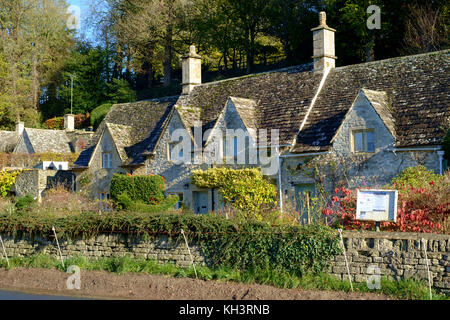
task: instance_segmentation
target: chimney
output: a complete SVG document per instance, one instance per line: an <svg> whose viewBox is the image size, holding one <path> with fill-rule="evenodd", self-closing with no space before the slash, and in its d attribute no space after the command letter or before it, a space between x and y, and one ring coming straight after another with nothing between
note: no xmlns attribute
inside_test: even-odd
<svg viewBox="0 0 450 320"><path fill-rule="evenodd" d="M18 136L22 135L22 134L24 130L24 122L18 121L16 124L16 132Z"/></svg>
<svg viewBox="0 0 450 320"><path fill-rule="evenodd" d="M196 52L195 46L191 45L189 48L189 53L182 57L182 94L189 94L195 86L201 84L201 57Z"/></svg>
<svg viewBox="0 0 450 320"><path fill-rule="evenodd" d="M67 131L74 131L75 124L74 115L72 114L68 114L64 115L64 129Z"/></svg>
<svg viewBox="0 0 450 320"><path fill-rule="evenodd" d="M313 32L313 54L312 58L314 59L314 71L323 71L327 68L335 68L335 61L337 58L335 55L335 39L334 35L336 30L331 28L327 26L326 21L326 13L322 11L319 14L319 21L320 23L318 27L311 29Z"/></svg>

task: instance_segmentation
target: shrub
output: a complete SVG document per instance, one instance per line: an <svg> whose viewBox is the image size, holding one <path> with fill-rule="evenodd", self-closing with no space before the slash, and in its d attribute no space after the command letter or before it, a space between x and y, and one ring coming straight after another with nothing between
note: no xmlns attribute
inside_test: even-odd
<svg viewBox="0 0 450 320"><path fill-rule="evenodd" d="M216 267L231 267L240 270L262 270L266 269L279 270L296 274L302 274L308 271L316 272L322 269L333 255L340 254L338 234L328 227L320 226L311 226L303 227L282 225L274 226L267 223L250 220L244 222L228 219L218 215L178 215L158 214L152 215L134 212L113 212L106 215L92 212L85 212L75 215L60 216L46 215L37 215L33 212L24 212L21 216L5 214L0 215L0 232L9 233L21 232L33 234L38 233L44 236L52 234L52 227L54 225L60 238L73 238L77 236L89 238L99 233L121 232L150 238L154 236L168 235L172 241L184 241L180 231L183 229L189 241L197 242L201 246L209 264Z"/></svg>
<svg viewBox="0 0 450 320"><path fill-rule="evenodd" d="M155 213L164 212L174 207L177 202L179 201L179 197L175 195L171 195L166 199L165 199L158 204L152 205L139 200L135 201L131 200L127 193L123 193L118 196L117 205L122 209L139 212L146 213Z"/></svg>
<svg viewBox="0 0 450 320"><path fill-rule="evenodd" d="M22 171L20 170L1 170L0 173L0 196L3 197L7 196L11 191L14 185L16 178Z"/></svg>
<svg viewBox="0 0 450 320"><path fill-rule="evenodd" d="M436 176L420 167L417 171L408 169L402 172L396 180L393 185L399 191L396 223L386 222L380 223L384 230L389 231L419 232L432 233L449 233L450 203L450 172L443 176ZM364 222L355 220L356 210L356 190L351 190L343 188L339 188L335 190L335 195L332 199L330 206L322 211L324 214L331 217L335 225L340 225L347 229L372 229L374 226L374 222ZM429 181L430 177L436 177L435 181ZM424 178L421 184L418 175ZM421 172L415 176L414 172Z"/></svg>
<svg viewBox="0 0 450 320"><path fill-rule="evenodd" d="M92 110L90 117L90 123L94 128L94 129L98 128L98 127L103 120L106 115L109 111L111 109L112 105L111 103L107 103L99 106Z"/></svg>
<svg viewBox="0 0 450 320"><path fill-rule="evenodd" d="M111 183L110 191L112 200L119 203L119 197L125 192L131 201L140 201L146 204L151 204L156 205L161 203L164 199L164 181L162 177L157 175L147 176L135 176L120 174L114 174Z"/></svg>
<svg viewBox="0 0 450 320"><path fill-rule="evenodd" d="M191 180L193 184L201 188L218 188L226 204L231 205L234 209L243 213L245 217L251 217L262 220L261 212L269 207L272 208L276 205L276 198L277 192L275 186L268 181L261 173L261 170L257 168L249 168L237 170L225 167L220 168L212 168L205 171L199 170L194 170Z"/></svg>
<svg viewBox="0 0 450 320"><path fill-rule="evenodd" d="M407 168L401 172L398 176L392 179L392 186L395 188L400 188L403 186L409 186L413 187L418 188L425 186L431 182L438 182L442 179L442 175L436 174L431 170L429 170L424 166L419 165L419 166Z"/></svg>
<svg viewBox="0 0 450 320"><path fill-rule="evenodd" d="M45 124L48 129L59 130L64 129L64 117L55 117L45 121Z"/></svg>
<svg viewBox="0 0 450 320"><path fill-rule="evenodd" d="M19 210L23 210L28 209L31 205L35 203L35 200L33 196L31 195L26 195L26 196L18 198L16 202L15 207Z"/></svg>

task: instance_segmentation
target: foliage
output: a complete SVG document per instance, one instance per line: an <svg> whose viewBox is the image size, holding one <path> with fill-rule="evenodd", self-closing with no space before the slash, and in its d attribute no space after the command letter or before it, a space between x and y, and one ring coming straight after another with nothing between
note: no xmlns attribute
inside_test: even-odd
<svg viewBox="0 0 450 320"><path fill-rule="evenodd" d="M111 109L112 105L111 103L107 103L99 106L92 110L90 119L90 123L94 128L94 129L98 128L98 127L103 120L106 115L109 111Z"/></svg>
<svg viewBox="0 0 450 320"><path fill-rule="evenodd" d="M276 206L276 190L275 186L262 176L260 168L247 168L238 170L225 167L220 168L212 168L205 171L199 170L194 170L191 180L194 185L201 188L218 188L226 204L231 205L236 210L242 212L247 217L253 217L257 219L261 219L261 211L266 208Z"/></svg>
<svg viewBox="0 0 450 320"><path fill-rule="evenodd" d="M418 188L425 186L430 183L433 182L439 183L443 178L443 176L436 174L431 170L429 170L424 166L420 165L415 167L409 167L404 170L396 177L392 179L392 187L396 187L396 188L404 186L409 186L413 187Z"/></svg>
<svg viewBox="0 0 450 320"><path fill-rule="evenodd" d="M60 238L64 237L69 238L77 236L91 237L102 232L125 232L150 237L164 234L168 235L175 241L184 241L179 230L183 229L190 240L199 242L208 258L215 267L226 266L244 270L271 268L301 274L306 271L318 271L322 269L330 257L339 253L338 239L336 233L327 227L319 226L300 227L283 225L271 226L270 224L253 221L242 222L234 220L230 220L218 215L189 215L155 214L127 212L112 212L105 214L101 214L93 212L82 212L78 214L57 215L25 211L18 214L0 214L0 232L10 233L23 232L32 234L39 233L50 235L54 225Z"/></svg>
<svg viewBox="0 0 450 320"><path fill-rule="evenodd" d="M64 129L64 117L55 117L45 121L45 124L48 129L60 129L58 130Z"/></svg>
<svg viewBox="0 0 450 320"><path fill-rule="evenodd" d="M156 175L150 175L146 176L140 175L134 175L114 174L111 183L110 192L112 201L118 201L122 194L125 192L131 201L141 201L146 204L156 205L161 203L164 199L164 181L163 177Z"/></svg>
<svg viewBox="0 0 450 320"><path fill-rule="evenodd" d="M35 202L35 200L33 196L31 195L26 195L26 196L18 198L16 202L15 207L19 210L24 210L30 208Z"/></svg>
<svg viewBox="0 0 450 320"><path fill-rule="evenodd" d="M120 208L127 210L145 213L152 213L165 212L174 207L179 200L179 197L175 195L169 195L167 199L162 200L159 204L149 204L144 202L140 200L135 201L131 200L127 193L124 192L118 196L116 203Z"/></svg>
<svg viewBox="0 0 450 320"><path fill-rule="evenodd" d="M14 185L16 178L22 171L20 170L1 170L0 173L0 196L2 197L6 197L11 191Z"/></svg>
<svg viewBox="0 0 450 320"><path fill-rule="evenodd" d="M449 233L450 202L450 174L448 173L445 177L437 176L435 181L427 181L432 173L423 170L423 168L415 169L408 168L399 175L398 180L401 184L394 183L393 187L399 191L396 223L386 222L381 223L383 230L388 231L416 232L435 233ZM344 188L338 188L329 207L323 210L324 214L332 218L334 225L341 225L347 229L373 229L375 223L371 222L363 222L355 220L356 210L356 190L351 190ZM421 184L415 173L421 173L423 179Z"/></svg>

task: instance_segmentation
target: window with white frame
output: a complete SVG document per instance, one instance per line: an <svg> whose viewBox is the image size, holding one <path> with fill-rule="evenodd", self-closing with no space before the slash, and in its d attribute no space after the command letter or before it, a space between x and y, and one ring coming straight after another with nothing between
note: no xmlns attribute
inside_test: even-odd
<svg viewBox="0 0 450 320"><path fill-rule="evenodd" d="M182 209L183 205L183 195L185 195L181 192L182 193L170 193L170 195L177 195L179 197L179 201L175 204L174 208L178 210L181 209Z"/></svg>
<svg viewBox="0 0 450 320"><path fill-rule="evenodd" d="M375 139L374 130L372 129L362 129L360 130L353 130L352 132L353 144L353 152L366 152L371 153L375 152Z"/></svg>
<svg viewBox="0 0 450 320"><path fill-rule="evenodd" d="M105 168L112 168L112 154L108 152L104 152L102 156L102 167Z"/></svg>

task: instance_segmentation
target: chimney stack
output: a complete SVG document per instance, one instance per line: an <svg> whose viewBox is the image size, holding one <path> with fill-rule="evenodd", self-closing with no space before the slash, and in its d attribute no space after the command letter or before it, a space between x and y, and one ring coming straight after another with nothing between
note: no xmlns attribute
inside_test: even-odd
<svg viewBox="0 0 450 320"><path fill-rule="evenodd" d="M67 114L65 115L64 116L64 129L67 131L74 131L75 127L75 123L74 116L73 114Z"/></svg>
<svg viewBox="0 0 450 320"><path fill-rule="evenodd" d="M313 32L313 54L312 58L314 59L314 71L323 71L327 68L335 68L335 61L337 58L335 55L335 39L334 35L336 30L331 28L327 26L326 21L326 13L322 11L319 14L319 21L320 23L318 27L311 29Z"/></svg>
<svg viewBox="0 0 450 320"><path fill-rule="evenodd" d="M24 122L18 121L17 120L16 127L16 132L18 136L22 135L22 134L24 130Z"/></svg>
<svg viewBox="0 0 450 320"><path fill-rule="evenodd" d="M195 86L201 84L201 57L196 52L195 46L191 45L189 48L189 53L182 57L182 94L189 94Z"/></svg>

